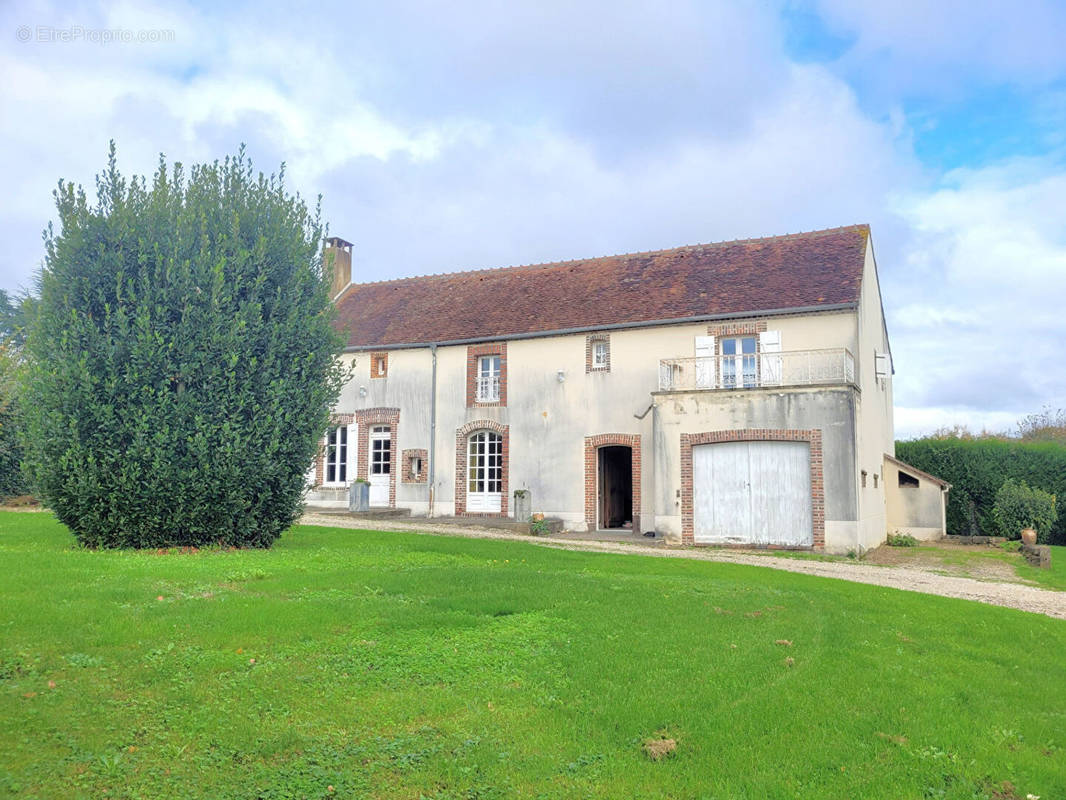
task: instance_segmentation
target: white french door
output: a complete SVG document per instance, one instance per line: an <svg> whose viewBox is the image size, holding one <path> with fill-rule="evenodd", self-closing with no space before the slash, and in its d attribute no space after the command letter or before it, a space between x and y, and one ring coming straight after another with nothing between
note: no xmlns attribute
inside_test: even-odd
<svg viewBox="0 0 1066 800"><path fill-rule="evenodd" d="M503 467L502 436L490 431L481 431L471 435L468 441L467 512L500 512L502 508L502 481Z"/></svg>
<svg viewBox="0 0 1066 800"><path fill-rule="evenodd" d="M749 388L757 385L756 359L756 339L753 335L749 337L726 338L721 340L722 356L721 362L722 376L722 384L724 388Z"/></svg>
<svg viewBox="0 0 1066 800"><path fill-rule="evenodd" d="M369 481L370 485L369 504L373 507L388 507L390 503L390 490L392 467L392 446L391 431L389 426L375 426L370 429L369 442L370 451L369 468Z"/></svg>

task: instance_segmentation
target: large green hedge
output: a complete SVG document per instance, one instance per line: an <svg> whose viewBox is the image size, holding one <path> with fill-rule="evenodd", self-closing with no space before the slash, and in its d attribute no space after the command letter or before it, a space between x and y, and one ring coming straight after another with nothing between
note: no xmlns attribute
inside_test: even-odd
<svg viewBox="0 0 1066 800"><path fill-rule="evenodd" d="M947 510L948 533L958 534L997 535L992 514L997 493L1007 479L1014 479L1056 495L1060 503L1066 496L1066 446L1052 442L1030 443L999 439L976 439L940 438L896 442L896 453L899 458L952 484ZM1066 514L1060 514L1051 531L1050 541L1055 544L1066 544Z"/></svg>
<svg viewBox="0 0 1066 800"><path fill-rule="evenodd" d="M25 433L26 457L35 489L82 543L96 547L159 547L181 545L269 546L299 515L305 476L344 378L337 358L340 342L331 325L328 267L322 264L322 226L300 198L287 192L281 177L257 175L243 153L224 162L171 169L162 161L152 181L120 175L112 148L108 169L97 180L97 200L90 205L82 188L61 182L56 194L60 232L48 231L39 305L28 327L26 380L19 398Z"/></svg>

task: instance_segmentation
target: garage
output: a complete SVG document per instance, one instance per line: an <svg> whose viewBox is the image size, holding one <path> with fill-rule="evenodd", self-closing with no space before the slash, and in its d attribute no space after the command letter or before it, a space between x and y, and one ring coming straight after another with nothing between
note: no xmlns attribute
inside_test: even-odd
<svg viewBox="0 0 1066 800"><path fill-rule="evenodd" d="M806 441L736 441L697 445L692 447L693 533L694 542L702 544L743 544L759 546L811 547L813 542L812 525L810 446Z"/></svg>

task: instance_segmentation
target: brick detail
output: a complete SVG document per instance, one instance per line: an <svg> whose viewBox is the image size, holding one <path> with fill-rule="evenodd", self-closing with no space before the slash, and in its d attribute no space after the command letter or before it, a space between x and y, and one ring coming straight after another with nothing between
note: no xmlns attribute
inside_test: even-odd
<svg viewBox="0 0 1066 800"><path fill-rule="evenodd" d="M428 453L426 449L406 449L402 451L402 458L400 466L402 470L402 483L419 484L428 483ZM409 473L408 468L411 458L421 458L421 466L417 475L413 477Z"/></svg>
<svg viewBox="0 0 1066 800"><path fill-rule="evenodd" d="M367 480L369 475L369 427L377 425L388 425L390 429L390 448L392 456L390 472L389 507L395 507L396 493L396 474L399 466L396 461L399 417L401 412L396 408L373 408L354 412L354 421L358 423L358 445L357 478Z"/></svg>
<svg viewBox="0 0 1066 800"><path fill-rule="evenodd" d="M324 436L320 439L318 452L315 463L315 477L314 486L320 486L324 483L325 471L325 459L327 443L327 437ZM350 425L354 420L354 414L333 414L330 418L330 427L337 427L341 425ZM349 442L347 446L352 447L357 444L354 442ZM349 476L349 484L353 478Z"/></svg>
<svg viewBox="0 0 1066 800"><path fill-rule="evenodd" d="M744 322L732 322L720 323L708 325L707 334L717 337L722 337L754 335L768 330L766 321L746 321Z"/></svg>
<svg viewBox="0 0 1066 800"><path fill-rule="evenodd" d="M466 404L467 408L482 407L507 407L507 346L506 342L467 346L466 396ZM476 397L476 388L478 364L478 357L487 355L500 355L500 383L499 400L495 402L477 402Z"/></svg>
<svg viewBox="0 0 1066 800"><path fill-rule="evenodd" d="M804 441L809 443L810 473L812 512L812 540L814 550L823 550L825 545L825 512L822 437L820 429L740 429L705 432L694 434L681 434L681 478L682 544L694 545L693 478L692 446L712 443L746 441Z"/></svg>
<svg viewBox="0 0 1066 800"><path fill-rule="evenodd" d="M597 522L597 497L598 451L601 447L615 445L631 447L632 471L632 497L633 531L640 533L641 483L642 460L641 455L641 438L639 434L625 434L611 433L585 437L585 469L584 473L585 483L585 520L590 530L595 530Z"/></svg>
<svg viewBox="0 0 1066 800"><path fill-rule="evenodd" d="M455 512L457 516L507 517L508 513L509 491L509 426L488 420L476 420L465 424L456 430L455 503ZM502 461L501 512L466 512L468 453L468 438L471 434L482 430L488 430L500 434L502 438L501 449Z"/></svg>
<svg viewBox="0 0 1066 800"><path fill-rule="evenodd" d="M585 353L586 357L585 361L586 373L597 372L610 372L611 361L610 344L610 339L609 334L604 333L588 334L586 338ZM593 365L593 345L600 342L605 342L607 345L607 361L606 366L597 367Z"/></svg>
<svg viewBox="0 0 1066 800"><path fill-rule="evenodd" d="M377 379L387 377L388 371L388 352L372 352L370 358L370 379Z"/></svg>

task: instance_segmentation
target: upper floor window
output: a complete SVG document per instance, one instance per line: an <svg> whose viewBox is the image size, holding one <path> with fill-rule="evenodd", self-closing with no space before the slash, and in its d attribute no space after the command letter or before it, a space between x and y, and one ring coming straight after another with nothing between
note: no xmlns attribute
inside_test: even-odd
<svg viewBox="0 0 1066 800"><path fill-rule="evenodd" d="M755 336L721 338L721 359L722 381L723 388L753 387L757 385L757 371L756 364L757 340Z"/></svg>
<svg viewBox="0 0 1066 800"><path fill-rule="evenodd" d="M600 334L588 336L586 352L587 356L586 363L586 372L597 370L606 371L610 370L610 345L609 338L605 335Z"/></svg>
<svg viewBox="0 0 1066 800"><path fill-rule="evenodd" d="M387 376L388 366L388 353L375 353L371 355L370 378L383 378Z"/></svg>
<svg viewBox="0 0 1066 800"><path fill-rule="evenodd" d="M495 402L500 401L501 358L499 354L478 357L477 366L475 400L482 403Z"/></svg>

